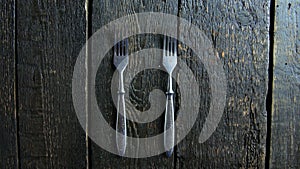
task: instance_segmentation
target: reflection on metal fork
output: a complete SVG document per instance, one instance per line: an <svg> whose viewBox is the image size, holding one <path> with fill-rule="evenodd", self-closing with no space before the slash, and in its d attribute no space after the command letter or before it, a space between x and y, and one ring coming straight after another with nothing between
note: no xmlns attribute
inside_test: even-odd
<svg viewBox="0 0 300 169"><path fill-rule="evenodd" d="M169 158L172 154L175 140L175 136L174 115L174 107L173 98L174 92L172 88L172 73L177 63L177 40L169 37L164 36L163 49L163 65L167 72L169 76L168 81L168 87L166 105L165 115L164 132L164 145L166 152L166 153ZM171 132L166 132L167 130L168 128Z"/></svg>
<svg viewBox="0 0 300 169"><path fill-rule="evenodd" d="M127 134L126 123L126 117L125 100L124 96L125 94L123 77L123 73L128 64L128 39L125 39L115 44L114 49L114 64L118 71L119 75L119 83L118 94L117 111L116 132L116 142L119 155L122 156L125 154L126 146L126 138Z"/></svg>

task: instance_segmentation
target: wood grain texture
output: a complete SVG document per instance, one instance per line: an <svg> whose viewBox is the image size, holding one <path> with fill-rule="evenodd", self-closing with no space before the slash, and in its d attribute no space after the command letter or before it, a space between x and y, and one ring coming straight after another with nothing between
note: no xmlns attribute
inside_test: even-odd
<svg viewBox="0 0 300 169"><path fill-rule="evenodd" d="M182 0L179 7L179 16L186 19L200 28L212 42L215 49L223 63L228 82L227 97L227 102L223 116L216 130L210 138L205 142L201 144L198 142L198 138L209 109L209 97L208 86L203 92L201 105L197 122L188 136L178 145L177 152L176 168L264 168L265 160L267 115L265 104L267 89L269 42L268 32L269 26L269 10L270 2L258 0L246 1L235 1L231 0L227 1L219 0L208 1L196 0ZM199 75L204 76L200 82L200 86L207 86L209 83L209 79L205 77L205 68L199 63L196 67ZM186 57L193 56L192 51L187 47L182 45L182 58Z"/></svg>
<svg viewBox="0 0 300 169"><path fill-rule="evenodd" d="M19 118L20 144L20 168L86 168L86 156L85 133L78 122L72 101L72 89L71 85L74 66L78 55L85 41L85 16L84 7L85 3L82 1L50 1L31 0L27 1L17 1L17 17L18 71Z"/></svg>
<svg viewBox="0 0 300 169"><path fill-rule="evenodd" d="M103 0L101 1L93 1L92 26L92 32L94 32L106 24L120 17L136 13L153 11L156 12L162 12L177 15L178 9L178 1L174 0L170 1L152 0L148 1L140 0L122 1L112 0ZM122 158L105 151L94 142L91 147L91 154L92 168L162 168L174 168L174 156L167 158L165 154L147 158L140 159ZM161 88L165 87L164 91L166 91L167 81L167 74L159 71L148 70L139 73L132 82L130 91L130 95L131 103L135 105L140 111L144 111L155 105L150 105L148 98L150 91L154 88ZM111 96L110 89L112 75L115 70L112 60L112 53L110 52L98 71L96 82L97 86L98 103L103 115L111 126L114 128L116 117L116 111L110 96ZM164 117L162 117L154 122L143 124L135 123L131 121L127 121L127 131L129 136L136 137L144 137L155 136L163 131ZM142 35L130 38L130 51L133 52L146 48L155 47L162 47L162 43L161 38L150 35Z"/></svg>
<svg viewBox="0 0 300 169"><path fill-rule="evenodd" d="M1 30L0 29L1 41L0 74L2 81L0 88L0 168L201 168L265 168L267 121L266 105L269 47L269 22L270 0L253 0L249 1L221 0L206 1L202 0L134 0L128 1L106 0L88 0L92 7L91 14L85 15L85 1L44 1L38 0L20 1L8 0L0 2ZM209 110L211 98L208 74L203 64L188 46L179 42L179 59L183 60L192 70L199 84L200 97L201 101L197 121L187 137L177 145L171 158L167 158L165 154L143 159L123 158L106 151L93 142L89 145L85 133L77 119L72 100L72 74L77 57L88 35L87 31L93 33L109 22L123 16L150 11L168 13L182 17L199 27L211 41L224 66L228 82L227 101L223 116L215 132L206 142L199 144L198 139ZM299 168L300 164L300 66L299 16L300 4L297 0L291 1L277 0L275 5L274 70L271 135L270 168ZM130 83L129 89L130 101L139 110L144 111L160 103L150 101L149 96L153 89L167 90L167 74L158 70L145 70L137 74ZM106 120L114 129L116 120L116 111L111 96L111 79L115 69L112 63L112 51L110 51L98 70L96 82L96 88L98 103ZM157 120L144 124L127 121L128 135L134 137L151 137L163 132L164 117L160 116ZM158 35L139 35L130 38L130 51L134 52L151 47L162 48L162 38ZM175 110L179 109L180 100L175 96ZM91 19L89 28L86 19ZM177 94L180 95L180 90L176 89Z"/></svg>
<svg viewBox="0 0 300 169"><path fill-rule="evenodd" d="M300 87L300 32L299 28L300 24L300 1L291 1L277 0L275 6L275 15L274 48L274 68L273 95L271 137L271 149L270 168L300 168Z"/></svg>
<svg viewBox="0 0 300 169"><path fill-rule="evenodd" d="M16 107L15 82L16 84L15 71L16 58L15 51L15 3L13 0L3 1L1 0L0 15L1 21L0 38L1 36L0 43L1 54L0 61L0 75L1 79L0 86L0 168L18 168L18 162L17 135L17 126L16 111Z"/></svg>

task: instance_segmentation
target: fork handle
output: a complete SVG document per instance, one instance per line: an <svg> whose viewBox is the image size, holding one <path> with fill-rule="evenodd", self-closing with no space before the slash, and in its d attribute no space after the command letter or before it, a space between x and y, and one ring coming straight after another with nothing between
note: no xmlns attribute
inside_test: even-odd
<svg viewBox="0 0 300 169"><path fill-rule="evenodd" d="M122 156L125 154L126 146L126 138L127 134L126 123L126 119L125 104L125 100L124 96L125 92L121 91L119 92L118 93L117 111L116 134L116 142L119 155Z"/></svg>
<svg viewBox="0 0 300 169"><path fill-rule="evenodd" d="M173 96L173 93L167 93L166 107L165 114L164 134L164 146L166 151L166 155L169 157L172 155L173 151L175 137L174 114ZM168 128L170 131L171 132L166 132L167 130Z"/></svg>

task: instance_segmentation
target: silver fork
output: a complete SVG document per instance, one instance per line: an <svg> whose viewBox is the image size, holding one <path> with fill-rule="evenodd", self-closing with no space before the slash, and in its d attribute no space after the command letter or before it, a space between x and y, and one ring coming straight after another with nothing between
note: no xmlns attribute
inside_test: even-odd
<svg viewBox="0 0 300 169"><path fill-rule="evenodd" d="M174 145L175 137L174 114L174 110L173 99L174 92L172 88L172 73L177 63L177 41L176 39L172 39L169 37L164 36L163 49L163 65L167 72L169 76L168 81L168 90L166 94L167 95L166 106L165 114L164 133L164 145L166 152L166 154L169 158L172 154ZM167 129L171 130L168 134L167 131L166 133Z"/></svg>
<svg viewBox="0 0 300 169"><path fill-rule="evenodd" d="M119 42L114 46L114 64L119 74L119 83L118 94L117 111L116 132L116 142L119 155L122 156L125 154L126 146L126 138L127 134L126 123L126 116L125 101L125 97L124 99L125 92L123 78L123 73L128 64L128 39L126 39Z"/></svg>

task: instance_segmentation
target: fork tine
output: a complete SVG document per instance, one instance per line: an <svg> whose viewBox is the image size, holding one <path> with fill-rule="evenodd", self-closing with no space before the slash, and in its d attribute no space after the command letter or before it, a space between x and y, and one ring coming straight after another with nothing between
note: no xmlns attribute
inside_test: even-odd
<svg viewBox="0 0 300 169"><path fill-rule="evenodd" d="M174 52L173 51L173 45L174 47L173 42L173 41L171 37L169 37L170 47L170 56L172 56Z"/></svg>
<svg viewBox="0 0 300 169"><path fill-rule="evenodd" d="M123 54L123 46L122 42L123 44L122 37L122 28L120 31L120 40L121 38L120 43L120 55L118 56L122 56Z"/></svg>
<svg viewBox="0 0 300 169"><path fill-rule="evenodd" d="M165 56L169 55L168 54L168 40L166 35L165 40Z"/></svg>
<svg viewBox="0 0 300 169"><path fill-rule="evenodd" d="M169 56L173 55L172 54L172 44L171 37L168 38L169 46Z"/></svg>
<svg viewBox="0 0 300 169"><path fill-rule="evenodd" d="M163 56L166 56L166 36L164 34L163 47Z"/></svg>
<svg viewBox="0 0 300 169"><path fill-rule="evenodd" d="M121 56L125 56L124 55L125 46L124 48L125 44L124 40L123 39L121 42Z"/></svg>
<svg viewBox="0 0 300 169"><path fill-rule="evenodd" d="M121 56L124 56L124 49L125 51L124 45L124 41L122 39L121 44Z"/></svg>
<svg viewBox="0 0 300 169"><path fill-rule="evenodd" d="M121 56L122 54L122 40L121 40L119 42L119 55L117 56ZM118 39L119 37L121 39L122 36L122 28L120 28L119 35Z"/></svg>
<svg viewBox="0 0 300 169"><path fill-rule="evenodd" d="M116 51L117 47L116 44L117 46L116 39L116 32L114 32L114 56L116 56L117 52Z"/></svg>
<svg viewBox="0 0 300 169"><path fill-rule="evenodd" d="M176 58L177 54L177 41L178 40L174 39L174 55Z"/></svg>
<svg viewBox="0 0 300 169"><path fill-rule="evenodd" d="M116 41L116 56L120 55L119 54L119 45L118 47L119 43L118 45L118 40L117 40L119 32L117 32L115 33Z"/></svg>
<svg viewBox="0 0 300 169"><path fill-rule="evenodd" d="M119 41L119 56L118 54L119 58L122 54L122 41Z"/></svg>
<svg viewBox="0 0 300 169"><path fill-rule="evenodd" d="M170 41L168 36L167 39L167 56L170 56Z"/></svg>
<svg viewBox="0 0 300 169"><path fill-rule="evenodd" d="M126 51L125 55L128 56L128 39L126 39L125 43L126 41L126 49L125 47Z"/></svg>
<svg viewBox="0 0 300 169"><path fill-rule="evenodd" d="M120 42L118 42L118 55L116 56L120 56L121 52L121 49Z"/></svg>
<svg viewBox="0 0 300 169"><path fill-rule="evenodd" d="M123 43L123 56L127 55L126 54L126 42L124 38Z"/></svg>

